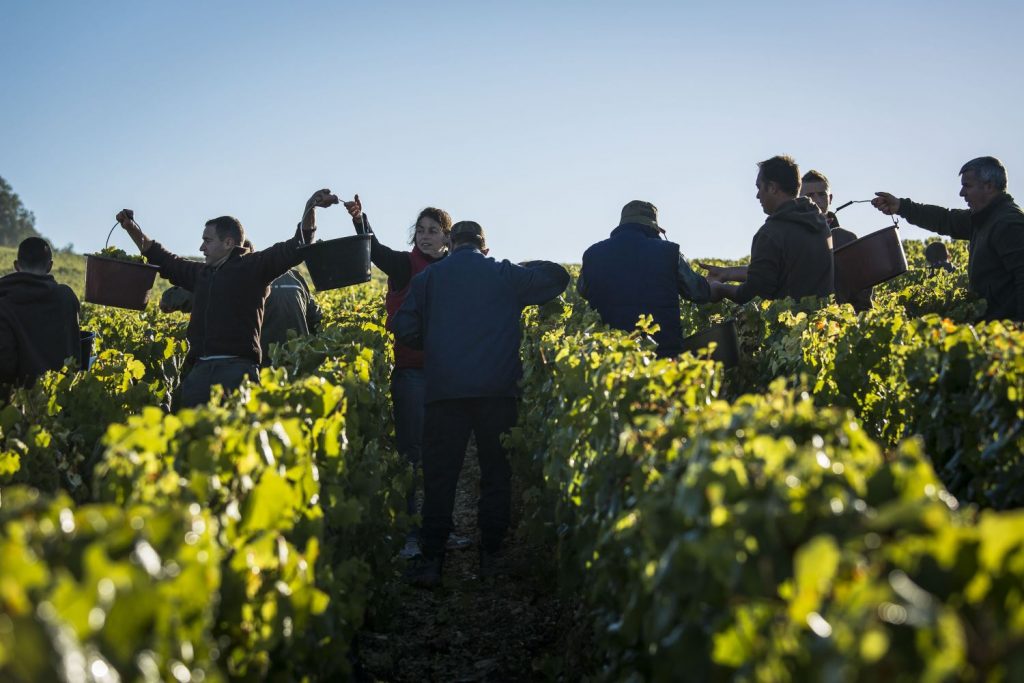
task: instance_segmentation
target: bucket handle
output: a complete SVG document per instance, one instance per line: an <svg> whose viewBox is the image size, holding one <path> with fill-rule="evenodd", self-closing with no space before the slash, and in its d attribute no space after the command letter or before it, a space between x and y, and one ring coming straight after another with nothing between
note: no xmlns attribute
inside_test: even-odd
<svg viewBox="0 0 1024 683"><path fill-rule="evenodd" d="M302 223L311 210L317 207L314 206L307 208L300 220L299 234L302 245L306 245L305 238L305 234L301 227ZM368 231L365 220L365 215L360 212L360 220L361 226L357 230L357 235L363 235L368 234Z"/></svg>
<svg viewBox="0 0 1024 683"><path fill-rule="evenodd" d="M115 229L121 224L117 221L112 227L108 233L105 243L104 250L109 247L109 242ZM132 218L132 222L141 230L141 226Z"/></svg>
<svg viewBox="0 0 1024 683"><path fill-rule="evenodd" d="M874 200L870 199L867 199L865 200L853 200L849 201L835 209L834 212L838 213L837 212L853 204L860 203L868 203ZM899 222L897 214L891 214L890 217L892 219L894 227L899 228Z"/></svg>

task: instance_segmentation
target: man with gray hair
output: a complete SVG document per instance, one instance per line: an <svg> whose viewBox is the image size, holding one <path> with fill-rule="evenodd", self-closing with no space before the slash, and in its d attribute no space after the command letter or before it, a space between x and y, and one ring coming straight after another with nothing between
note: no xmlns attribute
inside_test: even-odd
<svg viewBox="0 0 1024 683"><path fill-rule="evenodd" d="M871 204L887 215L898 214L914 225L956 239L970 240L970 253L968 264L969 290L987 301L985 320L1007 319L1024 322L1024 213L1006 191L1007 179L1006 170L998 159L986 156L970 160L960 170L962 196L969 209L951 209L921 204L883 192L877 192Z"/></svg>

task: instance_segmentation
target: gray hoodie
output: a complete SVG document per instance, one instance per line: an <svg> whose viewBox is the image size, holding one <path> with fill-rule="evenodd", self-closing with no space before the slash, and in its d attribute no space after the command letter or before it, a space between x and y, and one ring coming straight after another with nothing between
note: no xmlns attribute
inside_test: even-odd
<svg viewBox="0 0 1024 683"><path fill-rule="evenodd" d="M830 231L825 217L808 197L800 197L786 202L771 214L753 238L746 282L738 288L736 301L744 303L755 297L778 299L789 297L797 299L807 296L825 297L833 292L833 271L832 254L829 243Z"/></svg>

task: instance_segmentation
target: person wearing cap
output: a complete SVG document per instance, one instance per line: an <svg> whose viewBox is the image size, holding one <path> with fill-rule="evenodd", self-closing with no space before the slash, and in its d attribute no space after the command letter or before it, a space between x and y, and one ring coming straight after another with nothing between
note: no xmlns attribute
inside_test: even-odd
<svg viewBox="0 0 1024 683"><path fill-rule="evenodd" d="M451 226L451 254L413 277L409 295L391 322L397 341L423 351L426 381L423 455L424 495L421 557L408 568L408 581L426 588L440 585L446 540L451 529L456 487L471 432L475 434L481 473L478 521L481 536L480 575L492 575L500 571L503 543L511 521L511 467L500 437L517 423L517 401L522 370L520 355L520 317L525 306L543 304L559 296L569 283L569 273L557 264L538 260L517 265L488 257L484 230L477 222L463 221Z"/></svg>
<svg viewBox="0 0 1024 683"><path fill-rule="evenodd" d="M696 304L710 301L710 288L706 279L694 272L681 252L678 244L665 240L665 232L658 223L657 208L650 202L633 200L623 207L619 224L611 233L610 237L589 247L583 255L577 290L601 316L606 324L616 329L632 331L641 315L650 315L660 328L654 335L658 356L667 357L680 353L683 339L680 318L680 296Z"/></svg>
<svg viewBox="0 0 1024 683"><path fill-rule="evenodd" d="M872 204L885 215L897 214L918 227L957 239L969 241L968 290L985 299L988 305L983 320L1007 319L1024 322L1024 213L1007 191L1007 173L1002 163L994 157L987 156L973 159L962 166L959 173L961 180L960 196L965 199L968 209L952 209L917 203L905 198L898 198L888 192L877 192Z"/></svg>
<svg viewBox="0 0 1024 683"><path fill-rule="evenodd" d="M357 232L371 235L371 262L388 276L385 300L386 318L385 326L390 329L393 318L408 296L412 278L447 255L449 251L452 219L446 211L431 206L420 210L408 239L413 248L408 251L391 249L380 242L371 227L368 216L363 212L360 198L357 193L351 202L344 202ZM421 463L426 381L423 367L424 355L422 349L413 349L395 339L393 347L395 360L390 382L396 446L416 473ZM415 527L409 531L399 557L409 559L422 554L419 529ZM450 549L463 549L471 546L471 539L453 532L449 535L446 547ZM407 513L411 516L418 514L415 485L407 494Z"/></svg>
<svg viewBox="0 0 1024 683"><path fill-rule="evenodd" d="M258 368L262 358L260 342L265 302L271 282L303 261L301 246L310 242L315 234L315 207L324 208L338 203L339 199L326 188L313 194L307 202L302 219L293 237L261 251L253 251L244 247L244 229L236 218L224 216L207 221L204 228L200 250L205 256L205 264L176 256L145 235L134 219L133 211L125 208L115 217L149 262L160 267L160 275L193 294L193 305L186 334L190 349L185 363L193 366L181 384L181 407L191 408L208 402L213 386L220 385L226 390L236 389L246 377L258 380Z"/></svg>
<svg viewBox="0 0 1024 683"><path fill-rule="evenodd" d="M33 236L23 240L19 245L13 272L0 278L0 383L10 385L29 385L47 371L61 369L69 357L79 358L81 338L79 323L80 304L75 294L67 285L56 282L51 272L53 264L52 249L46 240Z"/></svg>
<svg viewBox="0 0 1024 683"><path fill-rule="evenodd" d="M829 239L830 231L825 217L808 197L800 197L801 178L797 163L789 156L775 156L758 164L759 170L756 180L757 198L768 218L752 239L750 265L737 267L722 267L700 264L707 269L714 301L727 298L739 303L745 303L756 297L767 299L826 297L833 292L833 257Z"/></svg>
<svg viewBox="0 0 1024 683"><path fill-rule="evenodd" d="M801 180L800 196L809 198L818 208L825 217L830 231L833 251L857 240L857 234L840 226L837 216L830 208L833 198L829 180L824 174L816 170L811 170L804 174ZM872 305L872 288L849 292L840 290L838 281L836 283L836 299L838 303L850 303L856 311L862 311L869 310Z"/></svg>
<svg viewBox="0 0 1024 683"><path fill-rule="evenodd" d="M949 254L945 242L938 241L929 243L924 250L924 255L928 265L931 275L940 270L952 273L955 269L949 259Z"/></svg>

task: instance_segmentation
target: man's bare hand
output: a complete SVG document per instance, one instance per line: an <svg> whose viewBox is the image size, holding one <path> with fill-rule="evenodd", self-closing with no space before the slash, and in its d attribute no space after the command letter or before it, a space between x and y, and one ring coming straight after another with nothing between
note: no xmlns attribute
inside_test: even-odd
<svg viewBox="0 0 1024 683"><path fill-rule="evenodd" d="M134 219L134 212L130 209L124 209L117 213L115 217L116 221L124 228L127 230L133 227Z"/></svg>
<svg viewBox="0 0 1024 683"><path fill-rule="evenodd" d="M115 219L127 233L140 250L140 252L145 252L152 242L143 232L142 230L134 220L134 212L130 209L124 209L116 214Z"/></svg>
<svg viewBox="0 0 1024 683"><path fill-rule="evenodd" d="M320 208L325 208L340 203L340 199L327 188L316 191L307 202L307 208L317 207Z"/></svg>
<svg viewBox="0 0 1024 683"><path fill-rule="evenodd" d="M722 278L725 272L725 267L717 266L710 264L698 263L698 265L708 271L706 278L710 283L715 282L723 282Z"/></svg>
<svg viewBox="0 0 1024 683"><path fill-rule="evenodd" d="M358 220L362 213L361 202L357 193L352 201L342 202L345 208L354 220Z"/></svg>
<svg viewBox="0 0 1024 683"><path fill-rule="evenodd" d="M898 213L901 204L900 199L891 194L884 192L876 192L876 197L870 201L874 207L886 215L892 215Z"/></svg>

